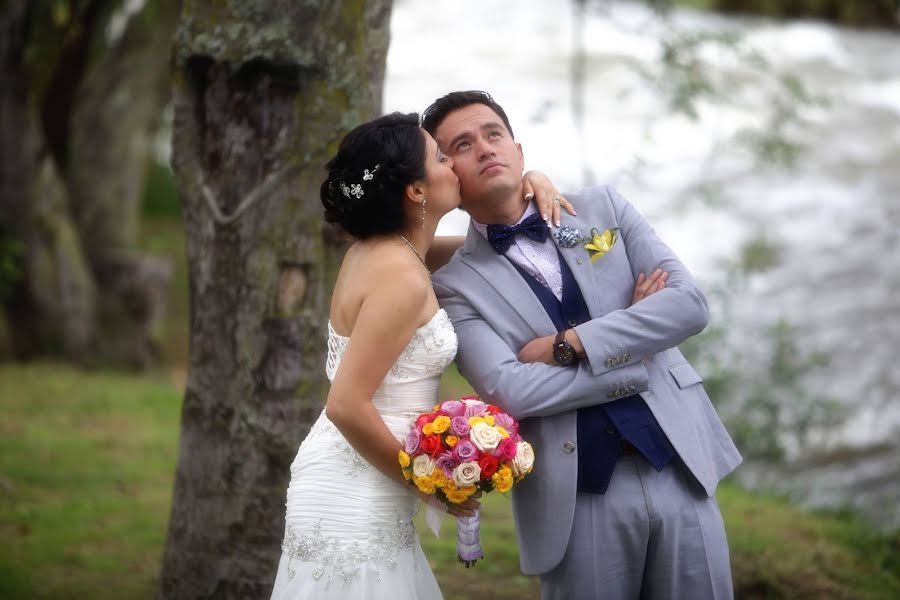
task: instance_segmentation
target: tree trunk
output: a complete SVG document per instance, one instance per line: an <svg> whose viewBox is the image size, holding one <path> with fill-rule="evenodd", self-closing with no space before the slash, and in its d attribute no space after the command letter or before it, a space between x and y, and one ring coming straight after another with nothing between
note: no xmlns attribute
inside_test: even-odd
<svg viewBox="0 0 900 600"><path fill-rule="evenodd" d="M123 35L113 44L108 43L105 25L122 3L97 0L80 2L30 3L14 0L0 7L3 64L0 68L0 98L2 183L0 187L0 235L10 236L25 247L17 265L19 282L0 281L0 289L13 289L3 301L6 319L6 349L20 359L39 354L60 353L73 360L147 366L156 356L158 325L162 315L171 267L164 259L135 254L140 199L149 155L147 142L166 101L169 68L167 58L176 15L171 0L147 1L141 12L130 19ZM10 264L10 257L0 256L2 264ZM0 252L9 245L0 238Z"/></svg>
<svg viewBox="0 0 900 600"><path fill-rule="evenodd" d="M344 246L324 229L318 193L326 161L349 128L376 115L380 108L391 0L362 0L250 3L222 3L215 0L185 1L176 36L174 91L173 164L183 204L189 262L191 322L190 364L184 399L178 469L159 594L163 598L263 598L271 592L284 528L284 504L291 460L324 403L327 386L324 374L326 328L329 293Z"/></svg>

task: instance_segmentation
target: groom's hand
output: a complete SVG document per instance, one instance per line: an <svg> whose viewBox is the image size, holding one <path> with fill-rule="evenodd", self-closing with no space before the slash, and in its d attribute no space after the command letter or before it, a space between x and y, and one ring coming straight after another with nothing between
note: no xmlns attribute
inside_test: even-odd
<svg viewBox="0 0 900 600"><path fill-rule="evenodd" d="M553 366L559 366L553 356L553 347L556 341L556 334L538 338L530 342L523 347L517 355L517 359L523 363L534 363L541 362ZM573 329L568 329L565 333L565 338L572 346L576 354L579 358L584 358L584 348L579 337L577 332Z"/></svg>
<svg viewBox="0 0 900 600"><path fill-rule="evenodd" d="M648 276L643 273L639 274L635 287L631 304L633 305L656 292L665 288L668 273L658 268Z"/></svg>
<svg viewBox="0 0 900 600"><path fill-rule="evenodd" d="M523 363L543 363L553 366L559 366L553 357L553 346L555 342L556 334L537 338L524 346L517 355L517 359ZM632 299L632 305L665 288L668 273L658 268L648 276L643 273L639 273ZM573 328L566 332L566 340L573 345L579 358L584 355L584 349L578 334Z"/></svg>

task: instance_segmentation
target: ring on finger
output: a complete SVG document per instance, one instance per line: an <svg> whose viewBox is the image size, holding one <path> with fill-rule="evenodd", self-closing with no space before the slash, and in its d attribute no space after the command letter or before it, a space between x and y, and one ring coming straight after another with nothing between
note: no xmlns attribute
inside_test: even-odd
<svg viewBox="0 0 900 600"><path fill-rule="evenodd" d="M560 202L560 200L559 196L555 196L553 199L553 202L557 204L561 203Z"/></svg>

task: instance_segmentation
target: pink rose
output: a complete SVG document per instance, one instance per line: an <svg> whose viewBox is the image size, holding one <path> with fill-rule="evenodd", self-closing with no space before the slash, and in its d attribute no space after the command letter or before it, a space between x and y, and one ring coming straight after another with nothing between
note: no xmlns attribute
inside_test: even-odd
<svg viewBox="0 0 900 600"><path fill-rule="evenodd" d="M502 461L507 460L511 460L515 458L517 449L516 446L516 442L511 436L502 440L494 450L493 455Z"/></svg>

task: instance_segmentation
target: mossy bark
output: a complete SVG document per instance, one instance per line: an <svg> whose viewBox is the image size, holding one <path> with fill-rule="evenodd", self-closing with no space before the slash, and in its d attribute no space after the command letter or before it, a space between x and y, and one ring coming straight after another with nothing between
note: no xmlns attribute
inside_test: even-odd
<svg viewBox="0 0 900 600"><path fill-rule="evenodd" d="M284 526L284 502L292 458L322 407L327 391L324 367L328 295L344 248L324 227L318 195L323 166L349 128L379 113L388 39L391 0L279 2L185 0L175 39L173 162L183 204L189 261L191 342L174 497L159 594L160 598L267 598L275 576ZM258 199L237 216L230 218L249 196Z"/></svg>

